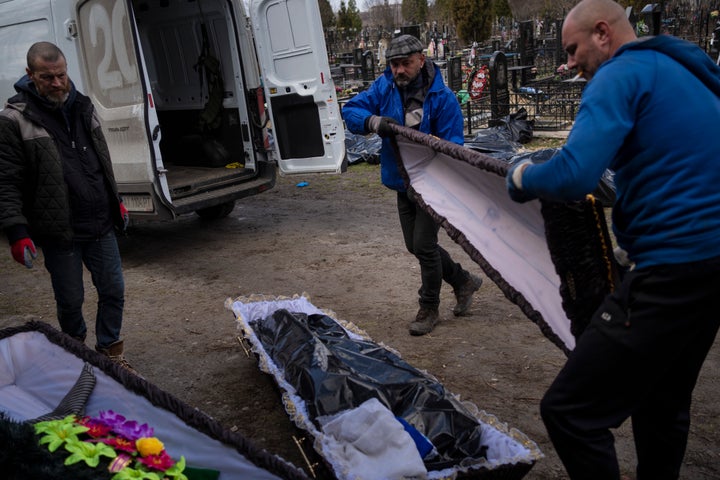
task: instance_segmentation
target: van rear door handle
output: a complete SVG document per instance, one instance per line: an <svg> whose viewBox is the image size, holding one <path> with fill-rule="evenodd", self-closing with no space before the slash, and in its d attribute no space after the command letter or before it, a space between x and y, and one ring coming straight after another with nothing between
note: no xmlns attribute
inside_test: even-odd
<svg viewBox="0 0 720 480"><path fill-rule="evenodd" d="M160 132L160 126L158 123L154 128L152 133L152 137L153 141L156 141Z"/></svg>

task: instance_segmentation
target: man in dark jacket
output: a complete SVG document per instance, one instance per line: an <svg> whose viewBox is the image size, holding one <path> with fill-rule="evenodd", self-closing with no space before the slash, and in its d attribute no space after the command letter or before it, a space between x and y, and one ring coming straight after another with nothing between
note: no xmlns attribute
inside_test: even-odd
<svg viewBox="0 0 720 480"><path fill-rule="evenodd" d="M431 332L439 320L440 291L443 279L453 287L457 302L453 310L454 315L464 315L471 304L473 295L480 287L482 280L463 269L438 243L439 227L430 215L418 205L402 178L390 143L388 123L397 123L463 145L463 118L459 103L450 89L444 84L440 72L432 62L426 60L421 42L412 35L401 35L392 40L385 54L389 65L384 72L370 87L347 102L342 111L343 117L349 130L357 134L377 133L384 138L381 153L381 180L386 187L397 191L397 204L401 226L407 250L416 256L420 264L422 285L419 291L419 311L408 329L411 335L423 335Z"/></svg>
<svg viewBox="0 0 720 480"><path fill-rule="evenodd" d="M115 362L132 371L123 354L123 342L120 338L124 301L124 283L120 256L114 227L124 230L127 225L127 212L119 197L107 145L94 108L89 98L77 91L68 76L65 56L53 43L40 42L31 46L27 54L27 74L14 85L18 94L11 98L0 113L0 227L6 232L14 259L30 269L37 255L36 244L42 247L46 267L50 275L57 305L58 320L63 332L81 341L85 340L87 331L82 311L84 298L83 263L90 272L98 295L95 348Z"/></svg>

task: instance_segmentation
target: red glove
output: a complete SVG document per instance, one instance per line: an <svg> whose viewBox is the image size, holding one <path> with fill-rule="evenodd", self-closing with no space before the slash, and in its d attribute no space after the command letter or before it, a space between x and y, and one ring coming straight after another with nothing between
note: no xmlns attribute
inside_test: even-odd
<svg viewBox="0 0 720 480"><path fill-rule="evenodd" d="M19 263L29 268L33 268L33 259L37 258L37 251L33 242L30 238L26 237L18 240L11 245L11 252L14 259Z"/></svg>
<svg viewBox="0 0 720 480"><path fill-rule="evenodd" d="M124 223L124 227L123 230L127 229L129 225L129 212L127 208L125 207L123 202L122 201L119 203L120 213Z"/></svg>

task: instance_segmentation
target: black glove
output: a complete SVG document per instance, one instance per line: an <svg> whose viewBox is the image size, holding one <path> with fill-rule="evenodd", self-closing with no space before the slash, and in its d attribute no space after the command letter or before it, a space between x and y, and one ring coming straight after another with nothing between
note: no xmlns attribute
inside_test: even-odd
<svg viewBox="0 0 720 480"><path fill-rule="evenodd" d="M394 135L394 133L389 126L391 124L399 124L396 120L390 117L384 116L380 116L372 115L366 119L366 129L371 132L376 133L382 137L386 137L390 135Z"/></svg>

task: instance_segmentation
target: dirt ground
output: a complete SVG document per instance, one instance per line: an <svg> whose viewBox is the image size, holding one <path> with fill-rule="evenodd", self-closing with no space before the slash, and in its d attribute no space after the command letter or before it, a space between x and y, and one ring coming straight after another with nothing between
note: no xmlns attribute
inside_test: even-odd
<svg viewBox="0 0 720 480"><path fill-rule="evenodd" d="M363 163L351 166L346 174L281 177L273 190L239 202L229 218L209 223L192 214L173 222L135 225L120 242L126 285L126 308L123 332L128 359L149 381L216 418L220 423L253 439L257 444L307 470L292 436L303 436L287 419L272 379L259 371L254 357L247 356L240 344L233 314L224 307L225 300L255 293L285 296L306 292L314 305L334 311L337 318L354 322L375 340L396 349L407 362L436 376L449 390L529 436L545 455L526 476L527 480L567 478L538 415L540 397L564 363L564 355L483 275L480 268L441 230L441 244L468 269L487 280L475 298L469 316L454 318L451 311L454 301L450 286L443 286L440 325L428 336L411 338L406 329L417 310L418 262L404 250L393 193L379 184L379 167ZM695 390L692 425L682 478L696 480L720 478L720 402L716 401L720 378L720 347L716 341ZM0 328L37 318L57 327L50 280L41 262L29 271L12 261L8 247L0 256ZM628 479L634 478L634 455L629 426L624 425L616 433L621 469ZM96 296L87 278L86 319L94 318ZM92 347L93 329L91 320L88 344ZM306 187L295 186L303 180L309 183Z"/></svg>

